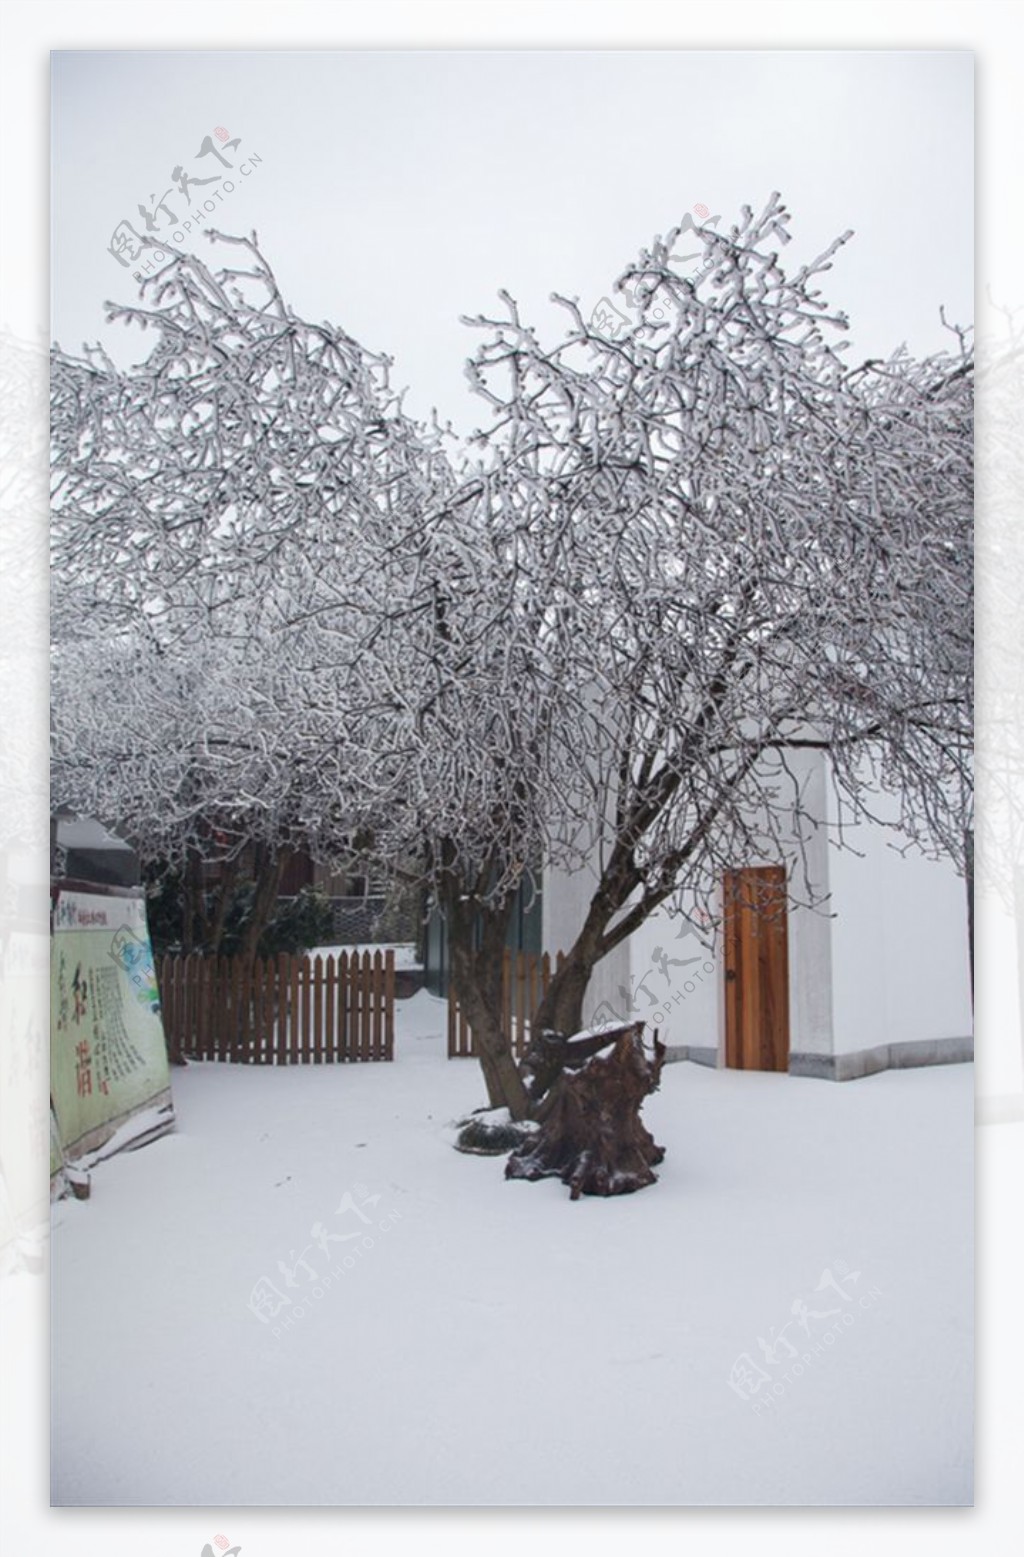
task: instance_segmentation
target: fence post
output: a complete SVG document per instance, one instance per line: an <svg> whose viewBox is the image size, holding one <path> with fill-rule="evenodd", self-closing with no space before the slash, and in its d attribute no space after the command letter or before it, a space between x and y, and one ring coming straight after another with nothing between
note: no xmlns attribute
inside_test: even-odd
<svg viewBox="0 0 1024 1557"><path fill-rule="evenodd" d="M246 1023L245 1037L242 1045L241 1054L242 1063L252 1063L253 1055L258 1052L261 1041L264 985L264 964L262 958L254 957L249 964L248 975L248 991L245 999Z"/></svg>
<svg viewBox="0 0 1024 1557"><path fill-rule="evenodd" d="M247 1004L245 971L242 965L245 959L235 957L229 962L230 976L230 1022L227 1033L226 1056L231 1062L237 1062L241 1056L243 1040L244 1005Z"/></svg>
<svg viewBox="0 0 1024 1557"><path fill-rule="evenodd" d="M288 1027L288 963L287 954L279 953L275 962L275 1018L267 1055L267 1063L282 1065L286 1063L286 1050Z"/></svg>
<svg viewBox="0 0 1024 1557"><path fill-rule="evenodd" d="M298 997L295 1021L295 1031L292 1046L294 1063L304 1063L308 1058L309 1032L309 998L308 959L296 953L293 957L297 993Z"/></svg>
<svg viewBox="0 0 1024 1557"><path fill-rule="evenodd" d="M372 1058L372 1013L371 1009L372 997L371 965L370 954L365 951L361 954L360 985L360 996L361 1002L360 1025L359 1058L364 1061Z"/></svg>
<svg viewBox="0 0 1024 1557"><path fill-rule="evenodd" d="M216 980L216 998L213 1036L216 1056L218 1063L229 1059L231 1039L230 998L232 963L225 955L217 959Z"/></svg>
<svg viewBox="0 0 1024 1557"><path fill-rule="evenodd" d="M372 974L372 1047L371 1058L376 1061L383 1059L383 1029L384 975L382 952L378 949L373 953Z"/></svg>
<svg viewBox="0 0 1024 1557"><path fill-rule="evenodd" d="M189 1009L189 1051L195 1058L202 1058L202 980L203 966L202 959L195 953L191 953L186 960L186 986Z"/></svg>
<svg viewBox="0 0 1024 1557"><path fill-rule="evenodd" d="M220 956L210 958L210 992L207 1010L207 1033L206 1044L209 1059L216 1064L220 1058L219 1042L221 1027L221 1010L222 988L220 976Z"/></svg>
<svg viewBox="0 0 1024 1557"><path fill-rule="evenodd" d="M313 1016L312 1059L315 1064L323 1063L324 1053L323 999L324 995L323 982L324 978L322 957L318 955L314 960L312 968L313 986Z"/></svg>
<svg viewBox="0 0 1024 1557"><path fill-rule="evenodd" d="M350 958L348 952L343 952L339 960L338 969L338 1018L339 1022L338 1045L338 1056L340 1061L346 1061L351 1058L350 1049L352 1027L349 1006L352 996Z"/></svg>
<svg viewBox="0 0 1024 1557"><path fill-rule="evenodd" d="M273 1064L275 1057L275 1036L277 1017L277 959L272 955L268 955L264 964L264 981L263 1018L260 1043L255 1059L256 1063Z"/></svg>
<svg viewBox="0 0 1024 1557"><path fill-rule="evenodd" d="M197 971L194 965L194 957L190 955L183 959L182 977L184 1054L194 1057L198 1056L197 1001Z"/></svg>
<svg viewBox="0 0 1024 1557"><path fill-rule="evenodd" d="M384 988L385 1012L384 1060L393 1061L394 1057L395 978L395 955L393 949L388 949L385 954L385 969Z"/></svg>
<svg viewBox="0 0 1024 1557"><path fill-rule="evenodd" d="M219 976L219 1011L216 1030L218 1061L227 1062L232 1058L233 1037L232 981L234 970L234 960L224 956L220 959Z"/></svg>
<svg viewBox="0 0 1024 1557"><path fill-rule="evenodd" d="M216 959L200 954L201 958L200 964L202 976L202 1054L205 1061L210 1062L216 1059L214 1045L216 982Z"/></svg>
<svg viewBox="0 0 1024 1557"><path fill-rule="evenodd" d="M213 1025L213 1007L216 986L215 979L215 958L199 953L199 966L201 981L200 1004L201 1039L201 1057L208 1062L214 1058L212 1039Z"/></svg>
<svg viewBox="0 0 1024 1557"><path fill-rule="evenodd" d="M168 957L154 957L154 965L158 991L159 1007L165 1042L169 1058L173 1055L175 1047L172 1022L172 997L170 985L170 966Z"/></svg>
<svg viewBox="0 0 1024 1557"><path fill-rule="evenodd" d="M336 1058L335 986L336 980L336 958L329 954L325 960L324 1034L324 1058L326 1062L333 1062Z"/></svg>
<svg viewBox="0 0 1024 1557"><path fill-rule="evenodd" d="M301 1009L299 975L299 959L293 955L288 955L287 962L288 1017L283 1040L285 1049L285 1064L292 1064L298 1062L301 1031Z"/></svg>

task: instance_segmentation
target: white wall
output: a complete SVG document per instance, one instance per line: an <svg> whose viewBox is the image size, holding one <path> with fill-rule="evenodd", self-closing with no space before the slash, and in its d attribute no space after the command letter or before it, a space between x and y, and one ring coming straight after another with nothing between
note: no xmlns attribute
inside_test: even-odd
<svg viewBox="0 0 1024 1557"><path fill-rule="evenodd" d="M788 931L790 1022L790 1054L827 1055L833 1053L833 971L832 948L833 922L821 900L827 899L829 890L829 851L827 826L826 759L820 750L808 748L793 753L789 765L800 775L804 804L810 815L821 819L822 825L804 833L804 859L793 887L798 903L790 909Z"/></svg>
<svg viewBox="0 0 1024 1557"><path fill-rule="evenodd" d="M950 863L929 861L912 852L902 856L891 846L895 834L880 826L862 825L846 833L863 857L833 847L830 851L829 878L831 886L833 1010L835 1053L844 1053L885 1043L968 1037L973 1029L970 981L966 886ZM836 820L835 797L829 796L830 818Z"/></svg>
<svg viewBox="0 0 1024 1557"><path fill-rule="evenodd" d="M823 819L820 827L805 827L804 857L793 882L793 895L822 899L818 907L792 906L788 919L791 1054L847 1053L888 1043L966 1037L973 1031L965 885L952 866L893 850L894 833L875 825L844 830L859 854L836 848L836 803L823 753L810 749L793 752L787 762L799 785L806 813ZM666 1043L715 1049L724 1064L724 983L720 936L707 945L666 909L661 909L596 969L584 1011L584 1023L635 1016L657 1027ZM544 888L544 947L550 951L568 948L579 929L597 881L594 869L548 871ZM739 867L773 862L753 857L735 861Z"/></svg>
<svg viewBox="0 0 1024 1557"><path fill-rule="evenodd" d="M544 874L542 908L543 949L553 954L569 950L583 925L590 902L598 883L597 874L592 867L587 866L574 870L550 867ZM628 946L624 943L603 959L594 972L584 1004L583 1015L584 1027L595 1021L612 1020L612 1012L601 1007L610 1006L621 1011L623 1003L618 991L620 986L629 987L630 961Z"/></svg>
<svg viewBox="0 0 1024 1557"><path fill-rule="evenodd" d="M720 1050L722 974L720 940L708 932L704 940L681 918L662 907L629 938L635 1017L658 1029L662 1042ZM692 899L683 896L684 911L693 908ZM653 1006L648 997L648 991L654 998Z"/></svg>
<svg viewBox="0 0 1024 1557"><path fill-rule="evenodd" d="M688 927L683 918L662 907L629 940L634 1014L660 1029L663 1042L715 1050L724 1065L724 969L721 931L699 935ZM830 1055L832 1048L830 918L806 908L796 907L790 911L788 930L790 1004L790 1051ZM820 752L810 748L789 754L788 767L801 792L806 812L824 818L826 805L824 760ZM800 884L806 895L824 895L828 889L828 855L827 828L805 831L805 867L801 868ZM737 867L775 863L767 858L736 859ZM693 896L684 893L680 899L684 915L694 909ZM698 959L685 967L678 964L691 958ZM656 997L648 1001L647 990Z"/></svg>

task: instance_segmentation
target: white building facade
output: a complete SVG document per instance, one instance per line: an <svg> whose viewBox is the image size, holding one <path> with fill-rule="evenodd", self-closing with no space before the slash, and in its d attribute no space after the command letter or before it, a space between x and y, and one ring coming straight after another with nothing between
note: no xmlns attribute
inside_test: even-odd
<svg viewBox="0 0 1024 1557"><path fill-rule="evenodd" d="M784 870L762 859L738 860L722 886L722 923L706 931L662 909L597 967L588 993L583 1022L643 1019L668 1044L670 1057L722 1067L781 1070L793 1074L846 1081L888 1068L967 1061L973 1058L973 1010L967 887L951 862L929 860L913 850L899 853L900 836L887 826L864 823L842 829L846 848L837 847L840 818L825 753L811 749L798 754L805 807L821 821L805 838L800 866L817 907L802 906L785 893ZM552 952L572 945L596 883L594 870L547 873L543 893L543 945ZM776 912L757 913L754 900L780 904Z"/></svg>

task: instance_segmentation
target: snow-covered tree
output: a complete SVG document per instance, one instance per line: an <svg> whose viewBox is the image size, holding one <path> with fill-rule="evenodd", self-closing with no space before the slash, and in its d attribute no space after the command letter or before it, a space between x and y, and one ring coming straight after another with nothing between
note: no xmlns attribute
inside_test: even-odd
<svg viewBox="0 0 1024 1557"><path fill-rule="evenodd" d="M214 947L241 861L255 877L254 939L275 897L284 849L308 844L337 856L372 799L358 781L369 751L362 741L367 682L360 644L376 627L361 607L358 578L364 541L394 534L447 480L436 438L416 430L389 387L387 359L367 353L341 330L300 320L287 308L254 240L221 240L240 245L243 266L213 273L195 256L177 255L144 286L138 306L110 308L110 318L152 333L154 346L138 365L122 370L98 347L75 359L56 348L52 358L54 731L54 799L117 821L148 859L168 861L192 884L190 919L203 915L202 863L220 860L222 895L203 927L202 940ZM329 696L324 698L316 636L344 634L345 654L331 658ZM327 599L334 611L328 629L318 626Z"/></svg>
<svg viewBox="0 0 1024 1557"><path fill-rule="evenodd" d="M507 317L476 322L490 333L473 366L494 415L482 438L509 479L534 489L550 530L572 536L573 586L583 600L575 654L584 658L602 720L588 761L601 801L592 809L590 847L600 862L599 879L582 929L542 1006L537 1023L568 1034L578 1029L585 986L596 963L685 885L711 910L723 869L747 857L785 860L793 897L811 899L798 846L817 820L805 813L791 753L804 746L823 748L847 817L871 816L881 791L899 801L884 814L904 838L962 861L970 792L971 682L972 354L963 333L953 331L953 350L919 361L901 348L888 360L847 364L847 319L829 308L816 284L849 234L789 277L778 262L790 217L774 195L758 217L748 210L728 233L703 230L704 264L691 276L672 260L678 229L656 242L623 277L640 309L635 327L616 338L604 334L567 298L568 334L546 348L506 298Z"/></svg>
<svg viewBox="0 0 1024 1557"><path fill-rule="evenodd" d="M455 990L475 1032L490 1098L522 1118L559 1082L557 1062L516 1066L501 1018L501 955L515 892L548 865L598 861L598 881L583 927L545 1001L538 1024L568 1035L578 1029L586 985L597 962L684 887L711 907L722 869L752 855L786 860L793 897L811 900L799 843L820 820L806 812L793 751L821 747L848 817L869 816L880 792L895 797L900 838L960 856L970 789L970 586L972 354L960 332L949 354L848 364L843 316L830 310L816 286L844 239L788 276L779 262L789 216L775 196L758 217L748 210L728 233L703 230L704 264L689 275L672 256L677 231L656 242L624 276L639 313L634 328L612 337L566 298L567 335L545 346L504 293L504 316L473 321L485 334L469 374L489 406L489 422L465 447L410 422L387 384L387 366L332 326L309 326L290 311L254 242L244 245L248 269L217 274L180 255L153 281L148 306L113 313L157 331L157 349L127 374L101 356L55 359L57 622L62 645L82 630L112 658L142 651L148 674L176 677L204 713L139 780L162 814L184 818L196 793L195 837L229 806L238 835L286 824L329 836L355 831L386 860L415 868L448 920ZM77 749L72 677L62 695L63 751ZM138 719L128 742L133 762L144 752Z"/></svg>
<svg viewBox="0 0 1024 1557"><path fill-rule="evenodd" d="M553 1077L549 1067L516 1070L501 1023L500 964L514 889L547 863L601 862L589 915L541 1009L537 1026L568 1034L579 1029L584 994L595 964L685 886L713 913L722 870L749 856L786 861L793 898L814 902L800 849L821 820L806 809L794 751L822 748L848 821L872 816L880 799L901 840L962 858L970 789L970 589L972 357L964 337L954 332L954 350L922 361L901 350L886 362L846 364L843 316L830 312L815 286L843 240L787 278L775 252L787 239L788 214L774 197L759 218L748 212L729 234L704 233L705 263L692 278L673 266L673 232L625 276L642 311L632 332L609 338L568 299L569 333L545 348L507 296L505 318L474 321L489 333L470 370L493 415L462 462L458 488L428 510L414 541L378 557L373 672L391 707L381 706L379 778L391 773L392 817L429 841L427 872L449 929L454 987L479 1045L491 1098L519 1113L538 1103Z"/></svg>

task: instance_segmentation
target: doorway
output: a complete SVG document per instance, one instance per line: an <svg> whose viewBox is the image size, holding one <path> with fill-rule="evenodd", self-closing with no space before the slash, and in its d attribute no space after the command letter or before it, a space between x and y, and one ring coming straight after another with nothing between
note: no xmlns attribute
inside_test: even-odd
<svg viewBox="0 0 1024 1557"><path fill-rule="evenodd" d="M788 951L786 873L783 866L766 866L727 871L724 880L725 1012L726 1066L733 1068L778 1071L788 1071L789 1046Z"/></svg>

